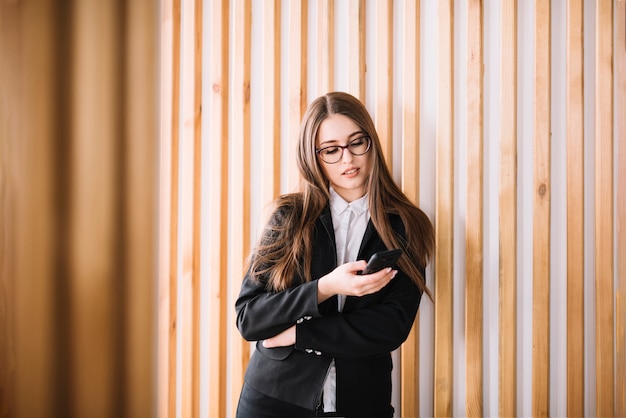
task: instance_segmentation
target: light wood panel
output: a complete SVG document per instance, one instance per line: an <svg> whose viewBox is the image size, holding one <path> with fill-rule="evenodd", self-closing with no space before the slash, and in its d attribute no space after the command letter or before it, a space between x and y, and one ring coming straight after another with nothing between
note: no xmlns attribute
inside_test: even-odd
<svg viewBox="0 0 626 418"><path fill-rule="evenodd" d="M615 137L617 144L617 174L616 178L617 202L616 226L617 232L617 246L616 250L617 264L616 326L616 383L615 416L626 416L626 257L620 255L626 254L626 118L618 116L616 123L617 131ZM626 1L619 1L615 6L615 43L614 50L616 86L615 91L616 115L625 115L626 111Z"/></svg>
<svg viewBox="0 0 626 418"><path fill-rule="evenodd" d="M230 94L230 109L229 113L230 129L228 135L231 145L229 151L232 163L228 170L231 184L231 195L229 199L229 224L230 230L228 250L229 254L229 291L230 297L229 306L234 306L244 275L244 261L250 249L250 82L251 70L250 66L251 48L251 0L238 0L233 3L232 30L232 43L233 65L230 78L233 88ZM250 355L250 344L242 338L232 320L228 327L228 333L230 376L230 409L235 412L243 383L243 379Z"/></svg>
<svg viewBox="0 0 626 418"><path fill-rule="evenodd" d="M176 357L175 321L176 315L176 289L175 272L177 239L174 232L177 221L175 199L177 187L177 170L172 169L177 165L177 159L173 158L179 130L174 128L177 124L178 112L174 113L172 109L177 108L178 101L174 94L174 78L178 71L179 49L179 42L175 40L178 32L175 28L179 23L174 7L177 2L164 0L161 5L161 42L160 46L161 62L160 66L161 74L160 120L162 137L160 143L159 176L159 239L158 292L158 324L157 411L160 418L171 416L175 413Z"/></svg>
<svg viewBox="0 0 626 418"><path fill-rule="evenodd" d="M277 110L280 106L280 55L281 51L280 38L280 1L276 0L263 1L264 8L259 23L261 28L262 44L261 61L256 69L260 74L260 80L259 93L261 98L260 121L260 126L257 139L261 145L259 160L262 166L260 176L263 180L261 186L261 200L264 206L273 200L280 193L280 115Z"/></svg>
<svg viewBox="0 0 626 418"><path fill-rule="evenodd" d="M517 25L517 0L506 0L501 3L500 30L500 68L501 91L499 99L500 135L500 151L499 242L500 259L499 286L499 316L499 415L504 416L517 416L517 240L517 175L518 171L517 156Z"/></svg>
<svg viewBox="0 0 626 418"><path fill-rule="evenodd" d="M3 396L0 413L4 417L44 416L52 410L62 412L61 407L67 404L66 394L71 391L55 391L54 384L68 384L67 376L54 376L66 366L57 334L68 328L56 326L56 318L63 307L58 307L53 295L64 290L59 276L66 257L61 257L66 250L67 233L58 234L55 225L59 209L54 192L59 173L54 164L55 150L66 151L58 137L60 122L54 108L62 103L58 100L55 85L57 73L64 68L56 62L58 29L52 14L55 7L52 1L44 0L25 4L3 2L0 6L0 47L3 51L0 66L2 85L0 89L0 152L0 170L2 197L0 201L2 249L12 247L13 251L3 252L0 274L2 289L2 305L7 306L0 315L0 326L3 344L0 372Z"/></svg>
<svg viewBox="0 0 626 418"><path fill-rule="evenodd" d="M614 205L613 190L613 167L613 67L613 0L600 0L596 3L595 108L595 278L596 318L596 412L598 416L608 417L614 415L614 375L614 319L614 266L613 247L614 243L613 228L613 209Z"/></svg>
<svg viewBox="0 0 626 418"><path fill-rule="evenodd" d="M178 379L177 380L178 359L177 334L179 318L178 311L178 300L179 260L178 256L179 246L179 168L180 146L180 82L181 36L180 32L181 24L181 5L180 0L171 0L171 24L172 72L171 85L164 87L163 102L171 98L171 109L162 108L162 112L169 110L170 114L162 113L162 118L171 119L171 133L166 131L164 135L171 134L171 177L170 209L169 242L170 249L169 258L169 265L168 288L164 290L163 300L169 300L169 317L164 331L169 339L167 348L168 358L167 417L176 416L176 406ZM162 139L162 143L169 142L170 137L166 136ZM169 146L165 144L165 151L169 151ZM167 188L168 184L163 182L162 187ZM166 153L163 158L167 157Z"/></svg>
<svg viewBox="0 0 626 418"><path fill-rule="evenodd" d="M392 43L393 32L392 27L392 2L379 1L374 3L374 26L371 33L376 35L372 38L373 44L374 68L373 107L373 117L387 164L391 169L393 144L392 131L392 88L393 84L392 61L393 48Z"/></svg>
<svg viewBox="0 0 626 418"><path fill-rule="evenodd" d="M197 5L195 0L181 0L181 43L180 106L179 169L179 193L178 197L179 215L179 227L177 239L179 240L178 264L179 317L177 323L181 362L180 367L180 388L181 393L180 410L183 416L197 417L199 401L199 362L199 300L200 282L199 259L199 219L201 209L198 192L200 168L198 161L200 151L197 140L198 130L201 126L201 115L199 111L197 90L202 88L198 84L196 65L201 65L201 57L197 52L197 30L201 31L196 17Z"/></svg>
<svg viewBox="0 0 626 418"><path fill-rule="evenodd" d="M348 36L348 43L346 64L348 73L348 85L347 92L365 102L365 40L366 36L365 25L365 13L366 5L364 0L348 0L348 20L341 23L347 26ZM413 0L410 4L415 4L419 0ZM411 24L416 25L415 20Z"/></svg>
<svg viewBox="0 0 626 418"><path fill-rule="evenodd" d="M308 21L307 16L308 0L296 0L289 2L289 16L287 30L289 34L287 61L287 77L288 103L287 128L288 157L287 176L288 181L287 190L292 191L298 187L299 174L297 166L296 152L300 129L301 120L307 105L307 93L304 87L307 83L307 41Z"/></svg>
<svg viewBox="0 0 626 418"><path fill-rule="evenodd" d="M419 43L420 1L414 2L405 2L402 13L404 32L402 36L404 43L401 83L403 87L402 112L402 187L404 192L411 201L418 205L420 200L419 185L420 178L419 171L420 164L419 111L420 50ZM407 339L401 347L401 416L412 417L419 417L419 318L418 316Z"/></svg>
<svg viewBox="0 0 626 418"><path fill-rule="evenodd" d="M566 86L567 150L567 411L569 416L584 416L584 282L584 135L584 110L583 11L583 2L579 0L569 0L567 10L566 66L567 82Z"/></svg>
<svg viewBox="0 0 626 418"><path fill-rule="evenodd" d="M467 181L466 224L465 313L466 367L466 416L483 416L483 65L483 0L473 0L468 3L467 29Z"/></svg>
<svg viewBox="0 0 626 418"><path fill-rule="evenodd" d="M157 240L156 218L155 196L158 161L158 91L155 87L158 82L158 20L153 17L157 15L158 6L150 2L128 2L126 8L126 23L131 22L127 30L127 43L129 47L125 55L128 67L126 86L128 94L125 100L126 119L125 146L126 163L125 211L127 215L125 239L128 252L125 278L134 278L126 281L126 288L127 324L124 336L127 342L123 355L126 366L123 398L126 405L125 416L132 417L147 415L156 416L155 387L157 383L156 379L155 360L157 349L154 345L155 337L155 307L159 305L155 299ZM145 140L128 140L143 137Z"/></svg>
<svg viewBox="0 0 626 418"><path fill-rule="evenodd" d="M549 416L550 398L550 279L550 218L551 184L550 174L551 142L551 78L551 42L550 3L538 0L535 2L534 85L534 122L533 223L533 309L532 408L533 416Z"/></svg>
<svg viewBox="0 0 626 418"><path fill-rule="evenodd" d="M209 305L209 327L211 334L208 345L207 360L209 364L208 411L209 416L226 416L227 385L227 312L229 305L227 276L228 270L227 260L228 252L228 226L230 214L228 204L229 177L228 173L229 155L228 119L229 93L229 1L215 0L209 3L210 10L207 28L208 34L208 56L207 69L203 75L202 54L202 1L196 0L198 9L196 15L197 23L195 47L197 52L196 71L196 110L200 116L203 108L208 110L206 132L202 135L201 127L197 125L196 136L196 161L198 165L196 176L198 191L196 198L198 202L206 203L206 208L202 208L204 223L200 222L200 213L196 222L196 231L201 231L200 225L207 224L209 229L202 238L202 261L207 264L198 267L198 272L202 271L203 284L207 284L209 291L208 300L202 300ZM201 88L203 77L207 78L208 90L206 106L202 106ZM208 181L205 197L201 195L199 187L202 181ZM208 148L206 153L201 152L202 137Z"/></svg>
<svg viewBox="0 0 626 418"><path fill-rule="evenodd" d="M334 29L334 0L317 0L312 3L317 10L317 34L318 44L315 56L317 63L316 84L317 92L314 96L313 99L332 91L334 88L334 46L335 42Z"/></svg>
<svg viewBox="0 0 626 418"><path fill-rule="evenodd" d="M454 153L453 128L453 53L452 0L438 1L437 17L439 26L438 35L438 56L436 148L435 241L435 299L434 412L434 416L451 416L453 395L453 337L452 333L453 307L453 211L454 204L453 195L453 157Z"/></svg>

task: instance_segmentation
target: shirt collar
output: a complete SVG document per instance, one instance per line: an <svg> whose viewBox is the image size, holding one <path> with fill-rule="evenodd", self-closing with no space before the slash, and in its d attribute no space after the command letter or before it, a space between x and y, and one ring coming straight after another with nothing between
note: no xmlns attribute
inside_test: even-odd
<svg viewBox="0 0 626 418"><path fill-rule="evenodd" d="M350 203L346 202L332 187L329 188L330 196L330 206L332 211L334 215L339 215L345 211L349 207L357 216L361 214L369 209L369 205L368 194L366 194L362 197Z"/></svg>

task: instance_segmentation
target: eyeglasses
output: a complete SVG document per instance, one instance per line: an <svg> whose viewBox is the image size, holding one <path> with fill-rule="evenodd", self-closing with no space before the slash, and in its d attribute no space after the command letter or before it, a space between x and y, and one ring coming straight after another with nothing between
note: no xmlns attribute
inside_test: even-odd
<svg viewBox="0 0 626 418"><path fill-rule="evenodd" d="M343 156L343 152L346 148L353 156L358 156L366 154L371 149L371 138L364 136L352 140L347 145L343 146L338 145L325 147L320 149L316 149L316 152L325 163L332 164L339 162Z"/></svg>

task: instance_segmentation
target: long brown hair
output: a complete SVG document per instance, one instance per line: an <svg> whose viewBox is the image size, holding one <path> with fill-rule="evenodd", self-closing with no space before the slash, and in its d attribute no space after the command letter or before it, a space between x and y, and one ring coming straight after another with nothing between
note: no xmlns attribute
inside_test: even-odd
<svg viewBox="0 0 626 418"><path fill-rule="evenodd" d="M421 290L433 298L420 272L420 267L425 267L432 256L434 248L434 229L427 215L409 200L396 184L384 160L379 138L370 115L364 105L356 98L346 93L332 92L318 98L310 104L303 118L297 148L297 163L301 179L301 192L282 195L275 201L275 210L250 258L250 270L253 277L266 282L267 289L274 291L284 290L293 285L294 276L299 275L310 281L312 245L315 223L329 202L329 182L323 173L315 151L317 137L320 125L328 116L337 114L346 116L353 120L372 140L371 150L368 154L372 164L367 187L369 198L369 208L372 223L387 248L401 248L405 251L398 263L399 268L413 280ZM400 240L391 228L388 217L390 213L399 215L405 226L407 240Z"/></svg>

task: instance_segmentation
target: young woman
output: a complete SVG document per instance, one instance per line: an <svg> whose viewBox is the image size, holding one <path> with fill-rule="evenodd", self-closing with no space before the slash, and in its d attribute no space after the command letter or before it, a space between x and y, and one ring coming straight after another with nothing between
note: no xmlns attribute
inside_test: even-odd
<svg viewBox="0 0 626 418"><path fill-rule="evenodd" d="M350 417L392 417L394 411L391 405L391 352L403 343L410 332L423 292L430 294L425 285L424 269L432 254L434 245L433 227L427 216L407 199L395 183L384 161L379 139L372 120L363 104L351 95L335 91L313 101L304 116L299 139L297 160L302 182L301 192L280 196L275 203L275 208L256 247L250 257L249 267L236 304L237 326L245 340L257 341L256 348L248 366L237 412L237 418L341 416ZM403 252L396 269L386 268L372 274L360 275L370 256L377 252L400 247Z"/></svg>

